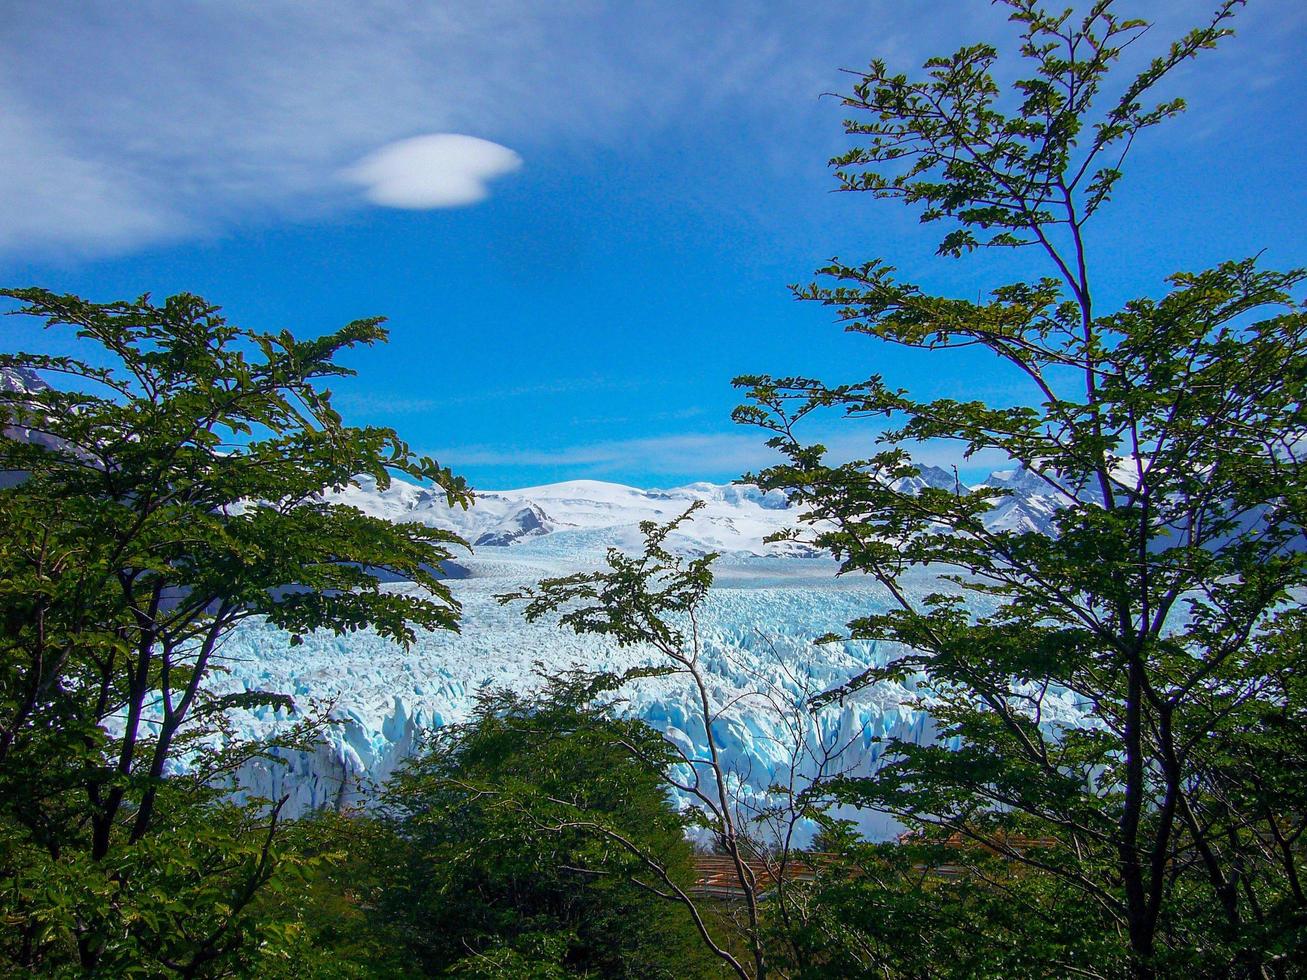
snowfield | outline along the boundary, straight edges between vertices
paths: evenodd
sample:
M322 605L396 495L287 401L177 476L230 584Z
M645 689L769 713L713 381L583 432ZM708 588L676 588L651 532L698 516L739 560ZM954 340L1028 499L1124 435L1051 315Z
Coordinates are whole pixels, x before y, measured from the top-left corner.
M481 494L474 509L452 511L428 490L398 481L382 492L368 482L334 497L377 516L450 528L476 544L474 553L456 563L450 584L464 611L461 634L422 632L408 651L367 631L344 638L316 633L294 648L286 634L256 620L236 629L220 651L224 669L209 685L214 692L273 691L291 695L302 713L312 704L330 704L334 723L316 752L248 765L240 776L246 793L271 798L289 795L288 814L364 802L419 743L424 730L468 719L479 691L498 687L524 692L540 684L539 670L585 669L619 671L652 661L652 650L617 647L603 638L581 637L550 623L527 624L518 608L501 606L494 597L548 577L601 567L607 547L637 548L641 520L667 521L698 499L705 505L670 541L684 554L718 553L716 585L701 623L703 654L717 705L730 705L714 724L714 734L745 798L759 800L774 784L786 782L796 757L801 781L822 767L865 775L879 766L882 736L925 742L935 738L928 693L911 684L877 684L828 707L815 720L793 712L793 705L896 655L891 646L860 642L815 645L812 639L842 628L849 619L889 606L889 594L866 578L835 578L835 564L800 544L764 544L765 535L796 523L798 514L781 495L750 487L701 484L655 492L589 481ZM705 733L685 676L633 681L619 709L644 719L692 755L705 750ZM240 732L265 737L290 723L287 711L265 708L236 712ZM897 832L897 825L883 814L856 814L865 832L880 839ZM924 570L904 582L917 595L951 588ZM1000 517L1006 522L1028 517L1007 507ZM952 475L937 471L924 477L954 482Z

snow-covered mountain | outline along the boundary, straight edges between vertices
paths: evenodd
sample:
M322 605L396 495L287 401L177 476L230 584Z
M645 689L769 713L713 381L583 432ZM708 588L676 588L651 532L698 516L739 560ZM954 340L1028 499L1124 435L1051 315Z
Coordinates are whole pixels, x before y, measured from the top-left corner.
M766 535L794 525L798 515L780 491L764 492L752 486L699 484L668 490L645 490L588 479L514 490L478 492L474 508L450 508L440 493L397 480L381 491L370 477L361 477L358 485L330 495L331 500L353 506L371 515L395 521L410 521L455 531L476 549L513 546L527 539L563 534L566 541L603 539L607 544L634 545L639 541L638 526L641 521L666 522L685 512L695 501L703 504L691 524L676 536L682 551L764 555L808 553L808 549L790 544L765 544Z
M22 413L29 404L25 396L32 395L48 389L49 385L34 371L24 368L0 368L0 398L5 404L5 422L11 420L13 412ZM50 448L57 447L57 441L50 435L21 424L5 424L2 430L4 437L22 442L32 443ZM0 486L12 484L14 478L11 473L7 481L0 477Z
M976 487L1008 491L1009 495L995 501L994 506L984 517L985 524L992 530L1049 534L1054 530L1054 516L1059 509L1066 506L1070 498L1060 485L1024 467L1013 469L996 471Z
M965 492L967 488L955 473L933 465L920 465L918 475L901 478L893 484L894 489L914 493L926 488L930 488L961 492Z
M767 535L797 526L803 508L791 505L782 491L763 491L752 485L698 483L667 490L646 490L589 479L521 489L478 492L475 506L467 510L449 507L440 493L398 480L382 491L370 477L362 477L358 485L330 495L331 500L352 505L371 515L395 521L410 521L455 531L476 549L510 547L529 539L562 535L567 542L632 546L639 544L638 526L641 521L667 522L685 511L694 501L703 504L692 521L671 539L685 552L716 552L729 555L812 557L817 553L807 546L796 542L766 543ZM978 486L1010 491L985 518L990 527L1006 530L1033 530L1046 533L1052 529L1052 516L1067 499L1039 476L1023 468L994 472ZM896 487L913 493L925 487L970 492L953 471L925 465L918 475L899 480Z

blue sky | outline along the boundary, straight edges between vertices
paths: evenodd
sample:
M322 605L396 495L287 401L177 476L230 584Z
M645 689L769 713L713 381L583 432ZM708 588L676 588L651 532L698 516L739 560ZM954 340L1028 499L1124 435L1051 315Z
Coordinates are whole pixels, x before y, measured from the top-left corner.
M350 357L360 376L334 386L349 420L389 425L484 489L591 477L647 486L730 479L769 460L761 433L731 425L731 376L746 372L797 373L853 381L876 371L919 394L1010 400L1021 395L984 359L913 355L840 332L824 309L793 302L786 288L829 258L887 257L909 278L967 297L1010 276L1013 261L934 259L935 236L901 206L832 192L826 160L848 145L831 92L850 84L839 72L879 56L906 70L963 42L1011 37L999 11L981 0L844 4L705 2L404 3L400 2L8 2L0 62L0 284L45 286L101 300L190 290L222 305L237 323L310 335L363 315L388 316L392 343ZM1238 36L1177 75L1170 90L1187 96L1189 113L1140 141L1118 200L1099 217L1092 243L1102 302L1161 290L1163 275L1265 250L1267 265L1307 263L1306 11L1295 0L1253 0L1237 21ZM1151 0L1121 7L1157 21L1148 53L1209 11L1195 0ZM8 319L0 343L6 349L68 350L67 341ZM865 449L869 435L843 426L822 434L842 451ZM419 139L453 133L476 140Z

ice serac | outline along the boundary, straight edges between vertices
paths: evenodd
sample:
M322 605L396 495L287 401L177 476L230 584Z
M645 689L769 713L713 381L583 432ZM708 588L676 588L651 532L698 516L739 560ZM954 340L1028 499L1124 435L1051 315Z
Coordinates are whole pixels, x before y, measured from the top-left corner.
M600 637L579 637L551 623L526 624L517 610L498 605L494 595L540 577L594 565L587 551L563 562L538 539L512 546L482 565L471 559L472 576L450 583L465 610L461 635L423 631L408 652L368 631L345 638L315 633L293 648L287 636L264 622L248 622L235 631L222 650L230 672L214 676L217 690L269 689L290 692L304 711L312 701L331 705L332 723L318 749L248 766L241 776L247 794L276 799L286 794L290 813L360 804L418 746L425 729L468 719L479 691L497 688L527 691L540 684L539 670L589 669L619 671L655 660L654 651L637 647L617 649ZM891 648L860 642L815 646L813 638L872 608L886 608L889 597L864 585L839 583L826 561L743 557L728 568L702 616L703 658L715 702L730 706L712 726L724 763L738 778L743 794L757 797L785 778L796 752L807 776L823 748L836 748L839 769L868 774L879 764L882 737L931 740L935 728L913 685L883 684L860 691L800 726L797 745L792 718L775 709L836 684L895 654ZM694 693L684 677L640 679L625 690L621 711L647 720L693 756L706 750L706 733ZM268 735L290 722L285 712L262 708L237 713L238 728L248 736ZM897 827L883 815L861 814L863 826L878 837L892 834ZM913 586L920 592L934 585L924 578Z
M895 648L866 643L814 644L813 640L868 612L889 608L890 595L865 579L835 577L835 564L800 543L766 541L771 534L796 526L802 512L781 493L747 485L698 484L654 491L589 480L479 494L473 508L450 507L443 493L396 480L383 487L367 477L328 498L385 519L452 529L475 548L444 569L465 613L461 634L422 632L407 651L367 630L347 637L314 633L294 647L288 635L257 619L241 623L221 649L222 670L208 680L214 692L273 691L290 694L303 713L315 703L330 713L331 723L316 748L248 764L240 774L241 794L287 801L287 814L360 805L420 745L424 732L469 718L480 691L499 687L525 692L541 684L540 673L576 667L618 671L651 661L652 650L616 647L602 638L577 636L551 623L526 624L517 608L502 607L494 597L547 577L601 567L609 547L638 548L641 521L667 522L697 502L701 508L668 541L681 554L718 553L717 584L702 618L703 656L715 701L728 707L714 723L714 736L744 795L759 795L786 778L796 751L802 759L801 777L812 776L818 758L835 747L840 770L865 775L879 767L885 738L927 742L936 737L928 693L911 682L877 684L797 726L774 706L830 688L897 654ZM685 678L644 679L630 686L621 710L647 720L693 756L705 750L706 732ZM259 738L284 730L295 720L284 710L267 706L234 713L238 733ZM967 492L952 472L928 466L904 490L929 486ZM44 384L35 376L0 371L0 387L12 396L36 392ZM884 838L898 828L883 814L856 814L867 833ZM910 576L904 588L918 595L949 588L924 572ZM1018 479L1012 500L1045 512L1035 486ZM36 442L39 435L14 428L6 436ZM1011 475L995 474L990 480L1014 484ZM412 586L390 582L382 588L402 590Z

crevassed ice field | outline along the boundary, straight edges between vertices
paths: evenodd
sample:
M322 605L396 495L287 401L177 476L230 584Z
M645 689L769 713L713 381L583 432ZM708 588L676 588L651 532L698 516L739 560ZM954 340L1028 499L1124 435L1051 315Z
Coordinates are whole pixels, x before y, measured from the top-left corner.
M210 686L216 692L259 690L289 693L302 713L312 704L329 705L333 724L316 750L249 764L240 775L245 792L274 799L288 794L289 813L366 802L397 765L417 748L425 730L468 719L479 692L490 687L526 691L541 684L539 670L622 670L656 660L652 649L619 648L606 638L576 635L552 623L528 624L517 607L500 605L494 597L548 577L601 567L608 547L637 548L639 520L669 520L696 499L706 506L671 542L682 553L719 552L714 589L701 622L702 657L720 713L712 728L742 799L759 803L777 783L803 782L821 768L866 774L878 766L885 736L923 742L935 738L928 692L914 683L879 683L811 715L792 706L900 653L894 647L865 642L813 643L856 617L890 606L887 592L863 576L837 577L835 563L794 545L764 545L763 536L798 519L782 496L744 487L701 484L670 491L652 491L583 481L483 496L472 512L452 511L427 491L398 482L383 492L368 484L340 495L341 500L382 516L450 527L477 545L454 569L451 586L463 607L462 633L422 632L409 650L367 632L344 637L314 633L292 648L288 635L257 620L236 629L222 648L223 667ZM705 730L687 677L675 676L632 681L617 709L639 717L665 733L692 757L705 751ZM291 723L287 711L261 708L236 713L244 735L265 736ZM871 837L885 838L899 829L887 815L864 812L852 815ZM922 570L905 583L917 595L954 588ZM1026 499L1019 519L1037 519L1044 502Z

